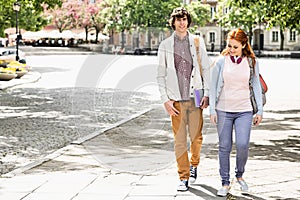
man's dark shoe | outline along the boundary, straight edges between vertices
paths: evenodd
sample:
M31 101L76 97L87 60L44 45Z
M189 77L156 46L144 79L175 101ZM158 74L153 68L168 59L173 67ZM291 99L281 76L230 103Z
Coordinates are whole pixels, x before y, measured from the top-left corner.
M195 182L197 178L197 167L190 166L190 178L189 179L190 183L195 183Z

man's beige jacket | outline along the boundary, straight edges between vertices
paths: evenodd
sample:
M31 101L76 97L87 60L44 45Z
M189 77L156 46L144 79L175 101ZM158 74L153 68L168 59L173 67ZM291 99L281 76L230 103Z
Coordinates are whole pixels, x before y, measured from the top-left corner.
M175 67L174 58L174 39L175 31L170 37L162 41L159 47L158 54L158 62L159 64L157 74L157 79L158 85L160 92L162 101L165 102L169 100L173 100L177 101L181 100L181 97L179 89L179 85ZM190 85L190 97L193 98L194 96L194 89L204 89L204 96L209 96L209 84L210 68L211 62L208 56L203 38L200 36L200 56L202 68L203 84L201 78L200 71L197 59L196 48L194 42L194 38L199 36L192 35L190 32L189 35L190 50L193 62L193 69L191 74Z

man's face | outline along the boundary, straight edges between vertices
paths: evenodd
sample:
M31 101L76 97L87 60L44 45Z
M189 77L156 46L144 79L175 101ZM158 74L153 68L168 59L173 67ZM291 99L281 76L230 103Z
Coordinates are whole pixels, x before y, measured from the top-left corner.
M174 21L175 31L181 32L179 33L184 33L186 32L188 27L187 28L188 24L188 20L186 16L185 16L181 18L177 17L175 17L175 23Z

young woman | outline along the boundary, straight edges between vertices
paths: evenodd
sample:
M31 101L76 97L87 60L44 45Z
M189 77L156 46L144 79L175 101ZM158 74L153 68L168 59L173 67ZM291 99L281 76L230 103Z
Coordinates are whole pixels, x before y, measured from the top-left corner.
M248 186L243 178L245 167L248 157L250 135L252 123L257 126L261 123L263 113L262 96L261 88L259 80L259 66L248 40L246 33L242 30L238 28L229 32L227 39L227 48L222 53L215 63L211 71L210 98L209 96L210 106L210 119L212 123L217 125L219 141L219 171L222 181L222 186L218 191L217 196L226 196L230 188L230 153L232 149L233 140L233 127L235 131L236 155L236 163L235 176L243 192L248 192ZM250 77L250 67L254 65L253 82L253 88L254 94L258 107L258 111L253 119L253 110L250 99L249 81Z

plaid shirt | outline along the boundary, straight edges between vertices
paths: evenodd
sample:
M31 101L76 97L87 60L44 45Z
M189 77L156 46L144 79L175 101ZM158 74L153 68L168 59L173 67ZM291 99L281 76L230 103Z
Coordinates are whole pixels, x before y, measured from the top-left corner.
M181 96L181 100L190 100L190 90L189 92L190 85L190 81L192 69L193 69L191 52L190 51L189 36L188 34L181 40L175 33L174 42L174 59L177 76L179 84L179 88Z

